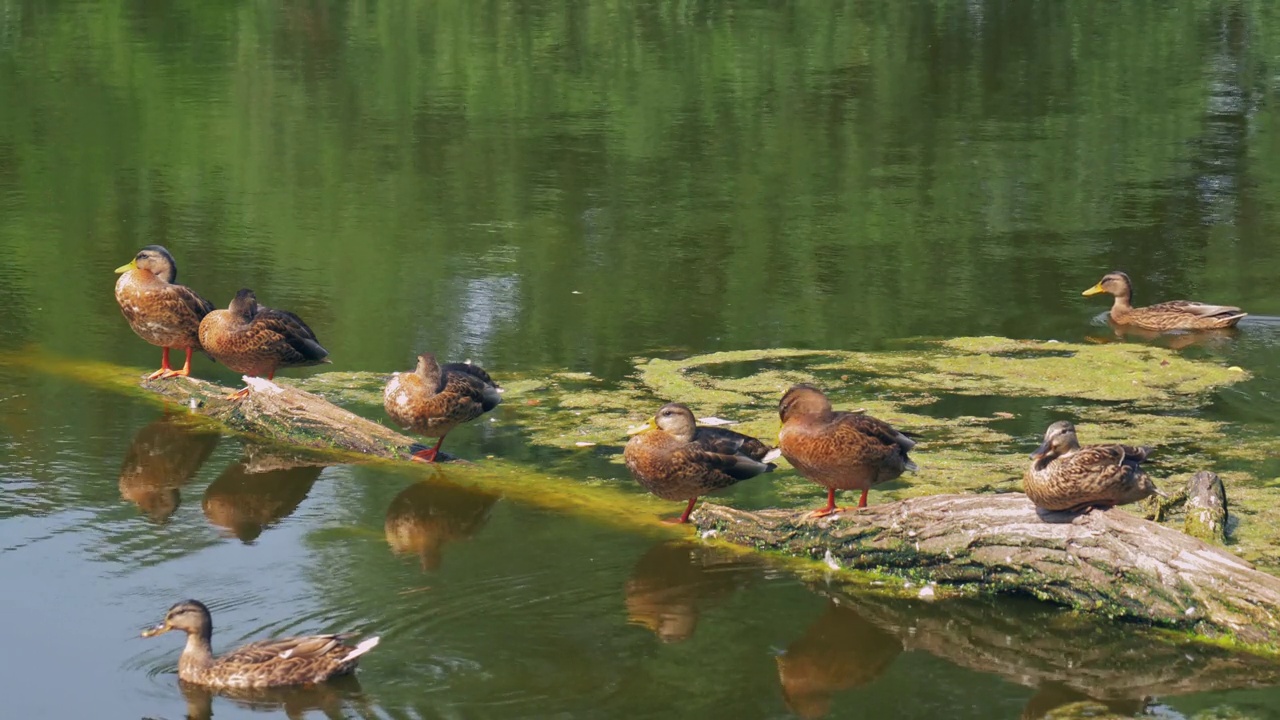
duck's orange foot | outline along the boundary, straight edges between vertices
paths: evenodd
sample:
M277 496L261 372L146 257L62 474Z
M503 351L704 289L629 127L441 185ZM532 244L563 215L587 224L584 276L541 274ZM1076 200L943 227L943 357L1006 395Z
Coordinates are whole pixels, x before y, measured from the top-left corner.
M234 402L242 400L248 397L251 391L250 387L246 387L225 397L226 400Z
M187 377L191 374L189 370L161 369L148 376L148 380L173 378L174 377Z
M829 516L846 510L832 506L828 506L811 511L805 515L805 519L814 519Z
M411 453L411 460L418 462L435 463L437 460L438 451L433 448L425 448Z
M673 524L675 525L689 523L687 517L682 516L673 517L664 518L660 521L665 524Z

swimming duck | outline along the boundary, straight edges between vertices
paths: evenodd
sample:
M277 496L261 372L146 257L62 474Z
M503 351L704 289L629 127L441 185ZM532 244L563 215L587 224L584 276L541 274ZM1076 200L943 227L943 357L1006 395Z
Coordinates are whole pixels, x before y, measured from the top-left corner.
M779 450L800 474L828 489L827 506L810 513L815 518L836 512L835 496L836 490L862 490L858 508L866 506L869 487L898 478L904 470L917 471L917 466L908 458L908 453L915 445L914 441L884 421L859 412L834 411L825 393L810 385L797 383L784 394L778 407L782 426L779 435Z
M1083 291L1082 295L1089 296L1106 292L1114 296L1110 317L1117 325L1132 325L1151 330L1162 331L1178 329L1208 329L1234 327L1247 314L1238 307L1205 304L1197 302L1182 300L1169 301L1146 307L1136 308L1131 307L1132 283L1126 273L1116 271L1106 274L1095 286Z
M142 632L142 637L152 637L173 630L181 630L187 633L187 642L178 662L178 675L182 681L210 687L272 687L317 683L354 671L359 658L377 645L380 639L376 636L368 638L353 647L343 644L355 634L334 634L292 637L259 641L245 645L217 658L213 656L211 649L212 621L207 607L197 600L186 600L171 606L163 622Z
M268 308L258 304L253 290L241 289L226 309L212 310L199 325L199 339L204 350L231 369L245 375L273 379L275 371L282 367L301 367L328 363L328 351L320 345L313 330L293 312ZM244 398L250 390L246 388L229 397L235 399Z
M141 249L131 261L115 270L120 276L115 287L115 296L123 314L135 333L150 344L162 347L162 364L160 369L149 375L148 379L189 376L193 350L201 349L198 333L201 322L215 307L191 288L176 284L177 268L172 255L162 246L150 245ZM185 350L185 361L181 370L171 369L170 362L170 348Z
M483 368L468 362L439 365L433 353L420 354L414 371L394 373L384 388L384 410L397 424L419 434L439 439L433 448L413 445L413 459L425 462L434 462L445 437L455 426L474 420L501 403L500 388Z
M649 492L665 500L689 500L684 513L678 518L664 520L670 523L686 523L698 497L775 469L775 465L769 461L777 453L756 438L721 428L699 427L691 410L682 403L668 403L647 424L634 430L624 450L625 463L636 480Z
M1032 461L1024 478L1024 492L1040 508L1052 511L1073 511L1093 507L1107 507L1135 502L1159 492L1140 465L1149 455L1151 448L1125 446L1120 444L1080 446L1073 423L1060 421L1050 425L1044 436L1044 442L1031 456Z

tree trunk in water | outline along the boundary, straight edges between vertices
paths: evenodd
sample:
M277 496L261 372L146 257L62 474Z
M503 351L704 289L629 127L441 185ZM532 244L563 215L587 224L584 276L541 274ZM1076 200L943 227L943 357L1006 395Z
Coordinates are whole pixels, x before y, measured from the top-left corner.
M1280 643L1280 579L1262 572L1220 548L1116 509L1078 514L1040 512L1023 494L945 495L914 498L817 519L806 518L807 512L770 510L753 513L705 503L692 516L697 527L736 544L822 560L844 568L882 572L974 593L1026 594L1080 610L1260 644Z
M232 391L222 386L193 378L175 378L142 382L143 387L189 407L194 411L222 423L233 430L261 437L287 445L390 459L409 459L408 449L415 439L339 407L321 397L295 388L258 379L252 381L250 394L242 400L229 401L225 398Z

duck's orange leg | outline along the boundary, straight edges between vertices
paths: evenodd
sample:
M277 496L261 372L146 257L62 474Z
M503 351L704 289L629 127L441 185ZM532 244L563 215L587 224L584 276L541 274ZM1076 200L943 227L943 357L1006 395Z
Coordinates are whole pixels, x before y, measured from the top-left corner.
M185 349L185 359L183 367L179 370L167 369L162 368L162 378L177 377L185 377L190 376L190 370L193 348L189 347ZM168 348L165 349L167 355Z
M837 512L835 497L836 490L833 488L828 488L828 501L825 507L814 510L806 515L810 518L817 518L826 516Z
M693 497L689 501L687 506L683 514L677 518L666 518L661 521L670 524L680 524L687 523L697 500L697 497Z
M147 379L151 380L164 377L168 377L170 373L174 372L170 365L170 347L162 347L162 363L161 368L149 375Z
M415 461L424 462L435 462L445 436L441 436L436 444L433 448L426 448L416 451L411 454L411 459Z

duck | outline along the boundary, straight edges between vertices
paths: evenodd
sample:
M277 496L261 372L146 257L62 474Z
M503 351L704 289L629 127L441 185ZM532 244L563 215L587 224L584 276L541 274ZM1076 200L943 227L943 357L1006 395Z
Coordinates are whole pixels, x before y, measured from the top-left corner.
M177 264L169 251L161 245L148 245L140 250L130 262L115 269L120 276L115 285L115 298L129 325L140 338L163 349L161 368L147 376L149 380L190 375L193 351L202 349L199 337L199 328L203 320L214 308L213 304L188 287L177 284ZM182 369L173 369L170 364L170 349L185 350L185 361Z
M1049 511L1079 511L1093 507L1104 508L1136 502L1154 494L1161 494L1141 466L1151 453L1151 448L1127 446L1119 444L1080 446L1074 425L1068 421L1059 421L1050 425L1045 433L1043 442L1030 457L1032 461L1024 477L1024 492L1037 507Z
M211 649L212 623L209 609L198 600L190 599L171 605L162 622L143 631L141 636L150 638L176 629L187 633L187 641L178 663L179 680L198 685L216 688L259 688L320 683L335 677L354 672L359 658L378 645L379 636L368 637L354 646L345 644L357 634L333 634L302 636L263 640L248 644L215 658Z
M858 508L866 508L869 489L873 486L898 478L906 471L917 472L918 468L907 455L915 446L915 441L886 422L861 412L835 411L826 395L820 389L808 384L798 384L791 387L780 399L779 413L782 424L779 434L779 450L801 475L828 489L827 505L811 512L809 517L820 517L837 512L835 494L837 490L862 490Z
M1081 293L1084 297L1108 292L1115 298L1109 313L1111 320L1118 325L1130 325L1150 330L1161 331L1184 329L1213 329L1233 327L1248 314L1236 306L1214 305L1184 300L1169 301L1146 307L1135 308L1131 306L1133 287L1129 276L1123 272L1114 271L1107 274L1095 285Z
M423 462L435 462L446 435L457 426L475 419L501 404L501 388L482 367L469 362L440 365L432 352L418 355L416 367L411 371L394 373L384 387L384 409L390 418L402 427L424 436L439 438L433 448L415 444L410 450L412 459Z
M687 500L688 504L680 517L663 520L669 523L686 523L699 497L773 470L777 467L771 461L778 453L756 438L722 428L698 426L692 411L684 403L667 403L644 425L630 431L631 436L624 449L625 464L635 479L649 492L665 500Z
M234 371L250 376L272 380L277 369L284 367L302 367L328 363L328 352L319 342L314 332L302 319L292 312L269 308L258 304L255 293L249 289L240 289L226 309L216 309L206 315L199 325L199 343L212 357ZM234 400L247 396L250 390L246 387L228 398Z

